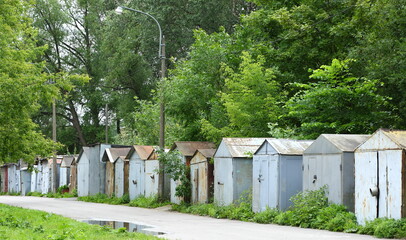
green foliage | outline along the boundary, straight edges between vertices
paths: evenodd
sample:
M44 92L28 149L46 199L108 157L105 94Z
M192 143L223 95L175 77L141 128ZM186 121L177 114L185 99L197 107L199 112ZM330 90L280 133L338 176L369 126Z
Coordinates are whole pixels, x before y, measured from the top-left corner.
M253 219L255 214L256 213L252 212L252 208L250 194L247 193L242 195L237 203L226 206L221 206L214 204L200 204L192 205L185 203L179 205L175 204L172 205L172 210L181 212L186 213L190 213L199 215L204 216L209 216L215 218L225 218L238 220L245 221L253 221Z
M158 156L158 161L165 167L162 169L160 169L161 173L165 173L169 175L169 177L178 183L176 189L175 196L181 197L184 201L188 202L191 196L190 168L186 164L183 160L181 154L177 151L172 151L166 152L162 149L157 150Z
M185 130L184 134L180 136L180 139L195 140L200 140L204 139L201 130L202 121L207 120L216 128L225 127L228 123L224 116L225 111L219 97L219 91L224 87L224 78L222 75L221 64L227 61L228 49L230 42L230 35L223 29L217 33L208 34L202 29L194 31L195 43L191 46L191 50L186 58L174 61L175 68L170 71L169 77L164 89L165 93L165 99L167 103L166 108L168 115L176 118Z
M69 187L67 185L63 185L59 187L58 186L57 193L61 193L60 194L67 191L68 189L69 191Z
M377 226L385 220L384 218L377 218L372 221L367 221L365 225L359 231L360 234L373 235Z
M150 208L156 208L168 205L170 205L170 202L160 200L157 196L144 197L146 196L140 196L135 199L129 202L129 206L135 207Z
M301 192L293 196L290 200L292 201L293 205L289 211L293 214L292 218L288 218L287 226L288 225L304 227L310 227L312 223L316 220L318 214L319 214L320 210L328 206L328 199L326 195L326 187L321 188L321 189L313 191L307 191Z
M385 218L378 218L371 221L367 221L365 225L365 226L360 227L358 233L363 234L374 235L375 237L382 238L405 238L406 236L406 220L404 219L397 220Z
M113 141L116 144L131 145L135 143L142 145L158 145L159 135L159 125L160 105L158 99L155 98L151 100L144 100L136 99L135 102L136 107L133 110L128 116L127 120L121 133L116 136ZM171 116L167 116L165 120L165 141L167 145L172 144L184 131L178 123L177 124Z
M98 194L91 196L86 196L78 197L78 200L87 202L104 203L115 205L117 205L128 204L130 201L129 195L127 194L125 194L121 197L114 197L116 196L109 197L108 195L99 193Z
M243 51L241 58L241 63L236 71L223 63L223 68L225 79L225 83L224 88L221 94L221 100L226 111L226 116L229 121L229 125L219 131L226 136L245 137L243 136L260 137L267 136L268 122L276 122L280 113L281 113L279 103L283 99L284 94L276 80L274 70L265 68L265 60L263 56L258 56L255 60L250 53ZM211 131L203 128L202 131L210 135ZM213 136L208 135L207 138L213 138Z
M280 211L276 209L272 209L268 207L267 206L266 210L255 214L252 220L255 222L265 224L273 223L274 222L276 217L282 213Z
M300 126L297 131L306 138L314 138L323 133L369 133L374 131L380 127L387 126L388 122L391 122L391 116L387 98L382 96L378 93L378 89L382 84L378 81L369 80L364 78L354 77L350 71L350 60L342 61L334 59L330 66L322 65L320 69L314 70L310 78L316 80L316 83L300 84L303 90L287 102L287 107L289 111L289 116L298 119Z
M43 194L39 192L29 192L25 195L30 196L40 197L57 198L70 198L77 197L77 193L75 192L71 193L67 192L63 192L59 191L57 193L53 193L51 192L44 194Z
M45 100L49 103L57 94L56 88L47 83L46 75L42 73L44 64L37 61L43 54L45 47L38 47L36 39L37 35L37 31L32 27L32 21L29 10L34 4L30 1L2 1L0 4L0 28L2 32L0 38L0 148L0 158L2 162L14 162L20 159L30 163L34 161L36 155L46 156L52 153L52 150L61 146L45 138L42 134L37 131L37 126L32 120L33 115L37 113L39 109L41 100Z
M39 211L20 208L4 205L0 205L0 238L3 239L81 239L92 239L97 240L101 239L105 240L110 239L159 239L159 238L138 233L120 232L112 229L80 222L57 215Z

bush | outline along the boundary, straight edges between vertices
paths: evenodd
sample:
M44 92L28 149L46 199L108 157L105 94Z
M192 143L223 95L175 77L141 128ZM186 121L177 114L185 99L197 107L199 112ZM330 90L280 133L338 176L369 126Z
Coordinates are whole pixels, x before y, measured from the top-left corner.
M286 225L298 226L307 228L311 226L313 222L315 222L318 215L321 209L328 207L328 199L326 196L326 187L323 187L318 190L301 192L295 195L289 199L294 203L290 210L292 213Z
M342 205L335 204L331 204L330 206L320 209L315 219L311 224L312 229L313 228L322 229L327 229L327 224L340 213L347 212L346 207Z
M344 211L339 213L326 224L324 229L337 232L344 232L342 231L351 232L357 232L358 229L355 215L352 213Z
M280 211L276 209L272 209L267 207L266 210L255 214L255 215L252 220L257 223L261 223L266 224L273 223L277 215L278 216L280 213Z
M44 195L42 193L38 192L29 192L25 195L28 196L32 196L41 197Z
M69 187L67 185L63 185L59 187L58 186L57 193L62 194L67 191L69 191Z
M365 225L366 226L361 227L358 233L368 235L374 235L375 230L380 223L385 219L382 218L378 218L371 221L367 221Z
M294 213L291 211L285 211L287 212L283 212L276 216L274 220L274 223L276 223L280 225L289 225L296 226L298 225L294 225Z
M141 196L129 202L129 206L135 207L150 208L155 208L163 206L168 205L171 203L169 202L159 200L158 196L144 197L146 196Z

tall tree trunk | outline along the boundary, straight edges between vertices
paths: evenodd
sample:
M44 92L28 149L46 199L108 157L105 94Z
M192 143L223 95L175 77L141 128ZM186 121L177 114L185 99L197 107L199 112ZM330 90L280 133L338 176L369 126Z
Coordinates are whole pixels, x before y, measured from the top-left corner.
M72 100L68 100L69 108L70 111L72 116L72 122L73 126L75 129L77 133L77 135L79 139L82 146L86 146L87 144L85 139L84 136L80 123L78 115L75 108Z

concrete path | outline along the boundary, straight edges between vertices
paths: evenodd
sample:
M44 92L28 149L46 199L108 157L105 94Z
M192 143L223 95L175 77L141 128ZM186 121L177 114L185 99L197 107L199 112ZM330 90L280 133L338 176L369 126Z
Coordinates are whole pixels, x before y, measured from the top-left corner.
M168 208L156 209L147 209L123 206L89 203L78 201L74 199L58 199L34 197L6 196L0 196L0 203L32 209L36 209L53 213L79 220L105 220L131 222L153 226L154 230L167 233L163 237L169 239L196 240L251 240L267 239L278 240L302 239L305 240L340 240L344 239L353 240L358 240L377 239L373 237L355 234L338 233L320 230L306 229L268 224L260 224L198 216L168 211Z

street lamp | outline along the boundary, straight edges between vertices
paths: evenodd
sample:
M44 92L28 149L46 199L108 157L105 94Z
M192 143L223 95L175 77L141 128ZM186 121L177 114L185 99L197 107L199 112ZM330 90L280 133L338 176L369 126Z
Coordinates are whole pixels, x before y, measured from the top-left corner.
M128 10L132 11L146 15L151 18L155 21L158 27L159 31L159 41L158 56L161 60L161 80L163 83L165 76L166 71L165 56L165 41L160 24L159 23L153 16L145 12L138 10L122 6L118 6L114 11L118 14L122 14L124 10ZM164 140L165 134L165 120L164 109L165 111L164 105L163 96L161 96L160 109L160 120L159 141L159 147L164 150L165 138Z

